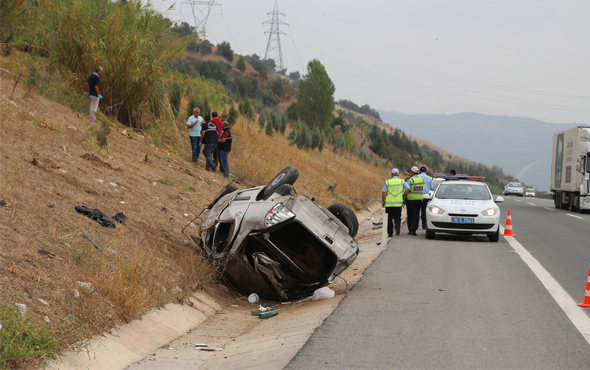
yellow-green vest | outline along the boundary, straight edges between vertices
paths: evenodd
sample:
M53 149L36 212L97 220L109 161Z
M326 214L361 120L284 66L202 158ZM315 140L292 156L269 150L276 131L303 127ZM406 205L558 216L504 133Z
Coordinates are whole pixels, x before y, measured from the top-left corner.
M387 188L386 203L385 207L402 207L403 203L403 192L404 194L403 186L404 182L403 179L397 178L392 178L384 182L386 183Z
M416 176L411 177L410 180L410 191L407 196L407 200L422 200L423 194L424 196L424 191L425 181L423 177L415 175Z

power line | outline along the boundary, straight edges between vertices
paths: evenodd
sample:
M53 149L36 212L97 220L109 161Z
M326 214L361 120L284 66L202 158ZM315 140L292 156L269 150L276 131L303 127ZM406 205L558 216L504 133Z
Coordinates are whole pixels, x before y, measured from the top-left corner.
M289 25L284 22L280 21L279 16L286 16L282 13L278 11L278 0L276 0L273 11L266 14L272 15L272 20L263 22L263 24L271 24L270 30L265 31L265 34L269 33L269 37L265 54L265 59L271 59L275 61L275 63L279 70L283 70L283 60L281 47L280 40L280 34L284 35L286 34L278 29L280 25Z
M190 0L183 4L190 4L195 24L195 28L196 32L204 34L206 31L206 25L213 6L221 6L221 4L215 4L215 0L204 1Z

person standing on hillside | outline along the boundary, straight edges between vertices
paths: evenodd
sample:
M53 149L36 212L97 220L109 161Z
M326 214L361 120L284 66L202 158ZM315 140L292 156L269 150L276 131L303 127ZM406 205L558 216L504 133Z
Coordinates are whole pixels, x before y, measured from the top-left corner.
M222 124L222 128L221 136L218 147L219 151L220 159L220 170L224 173L224 177L229 178L229 169L228 160L229 152L231 151L231 147L233 139L232 133L229 127L229 123L224 121Z
M422 166L420 169L420 174L417 176L424 178L424 187L423 194L428 194L432 187L432 177L426 174L426 167ZM422 226L422 229L426 229L427 222L426 219L426 208L429 200L422 199L422 202L420 210L420 214Z
M419 225L419 218L422 202L424 183L424 178L418 176L419 172L418 167L414 166L411 169L412 177L410 177L409 181L404 184L405 191L403 196L406 201L407 209L407 214L408 234L415 236Z
M222 122L218 117L218 113L215 111L211 113L212 118L211 121L216 127L219 137L217 138L221 139L222 126ZM219 148L218 146L213 154L213 159L216 169L217 165L221 163L220 162L219 158L220 154L219 152ZM224 172L222 167L220 165L219 169L223 172Z
M216 126L211 121L211 117L208 115L205 116L205 121L202 125L201 139L201 143L205 145L205 149L203 150L206 160L206 170L215 171L216 167L214 164L212 156L219 143L219 135L217 131Z
M200 115L200 108L195 107L193 111L193 115L190 116L187 121L187 127L190 131L189 135L191 144L192 152L192 162L197 164L200 153L201 145L201 135L203 119Z
M404 180L399 178L399 170L395 168L391 170L391 178L385 182L385 185L382 190L382 207L385 207L385 211L388 215L387 220L387 232L389 237L393 237L394 225L395 223L395 231L396 235L400 235L401 225L401 213L403 204Z
M96 113L98 109L100 99L102 99L100 84L100 76L103 72L103 68L99 66L95 70L95 72L90 75L86 83L86 88L87 90L86 95L90 102L90 110L89 117L92 122L96 122Z

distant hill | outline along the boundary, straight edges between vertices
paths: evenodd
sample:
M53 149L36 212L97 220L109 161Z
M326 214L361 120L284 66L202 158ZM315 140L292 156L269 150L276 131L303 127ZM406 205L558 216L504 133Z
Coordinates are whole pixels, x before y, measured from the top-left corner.
M422 114L410 115L387 111L379 111L382 120L395 128L401 129L409 135L422 138L446 150L465 158L491 166L496 165L501 167L505 173L515 176L520 180L540 190L549 190L549 183L551 159L551 150L553 133L575 127L580 124L556 124L533 119L507 116L492 116L475 113L463 113L451 115Z

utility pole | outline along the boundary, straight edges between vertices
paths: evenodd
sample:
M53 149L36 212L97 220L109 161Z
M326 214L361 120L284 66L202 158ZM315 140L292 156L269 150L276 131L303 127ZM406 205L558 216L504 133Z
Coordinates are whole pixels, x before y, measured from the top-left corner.
M264 59L270 59L274 60L278 70L284 69L281 47L280 42L280 34L285 35L285 33L279 30L279 25L289 25L284 22L280 21L279 16L286 16L278 11L278 0L276 0L273 11L266 14L272 15L272 20L263 22L263 24L271 24L270 30L265 31L265 34L269 34L265 55Z
M198 34L206 33L206 26L208 18L211 12L212 6L221 6L221 4L215 4L215 0L205 1L189 0L183 4L190 4L195 24L195 29Z

